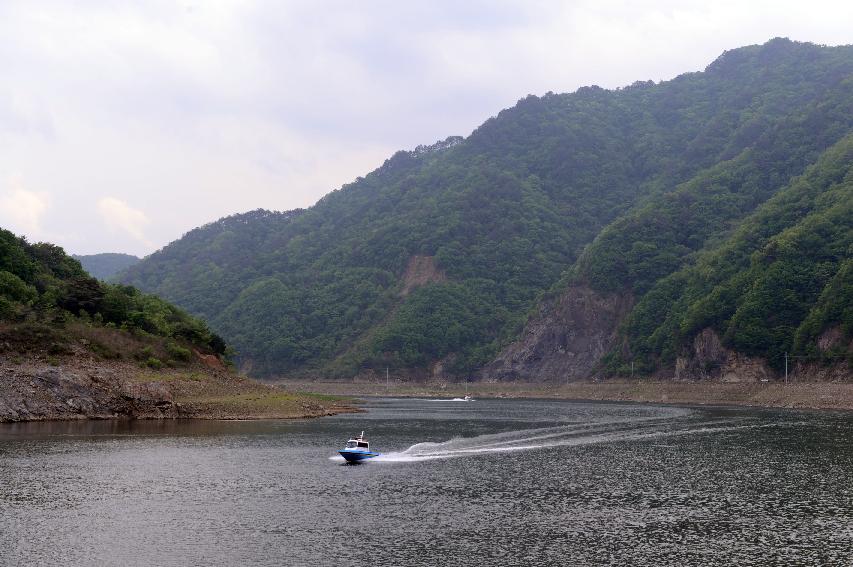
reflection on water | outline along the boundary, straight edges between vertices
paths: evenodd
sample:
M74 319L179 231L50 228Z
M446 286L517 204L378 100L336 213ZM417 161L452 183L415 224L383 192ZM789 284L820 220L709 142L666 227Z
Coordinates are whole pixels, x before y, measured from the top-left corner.
M702 409L530 400L481 400L473 403L373 399L369 413L306 421L227 422L205 421L99 421L0 425L0 564L207 565L403 565L768 564L830 564L848 561L853 541L853 419L849 414L735 409ZM335 453L349 436L363 429L382 456L360 467L340 466Z
M195 436L248 433L259 431L269 430L269 423L261 421L191 420L165 420L93 420L30 422L0 424L0 443L23 440L46 439L61 437L75 437L82 438L93 437L102 438L112 436Z

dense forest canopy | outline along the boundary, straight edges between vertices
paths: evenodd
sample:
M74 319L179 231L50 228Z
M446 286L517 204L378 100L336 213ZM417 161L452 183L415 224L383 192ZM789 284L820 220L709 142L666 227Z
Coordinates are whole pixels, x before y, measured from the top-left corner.
M734 234L720 244L702 251L695 261L655 281L626 321L624 333L631 348L630 359L639 361L646 370L654 370L662 363L671 363L685 344L704 328L714 329L728 346L739 352L766 358L772 367L782 368L785 352L800 359L831 359L849 355L849 341L853 334L853 137L851 133L824 153L817 162L780 191L740 224ZM818 336L829 328L841 331L828 348L818 349ZM611 372L626 371L626 357L615 354L608 360Z
M195 230L126 271L121 280L166 297L206 320L235 346L245 367L260 376L293 373L354 374L366 368L390 367L425 371L440 361L443 371L463 375L487 362L518 333L539 298L572 282L584 282L601 291L633 293L640 303L624 334L630 345L607 359L615 372L626 357L641 353L648 369L669 361L697 327L648 307L669 286L665 302L676 302L692 314L694 301L726 282L696 283L691 294L679 288L683 273L726 241L742 222L760 222L752 214L850 133L853 125L853 47L821 47L777 38L765 44L727 51L703 72L686 74L663 83L640 82L616 91L587 86L574 93L527 97L483 124L467 138L452 137L437 144L395 154L379 169L333 192L308 209L279 213L261 210L229 217ZM753 340L761 313L735 307L735 324L720 314L713 319L734 346L774 357L796 320ZM812 304L826 305L820 313L835 313L841 306L829 305L820 285L845 287L847 249L810 284L814 289L800 299L799 312L810 323L795 333L803 348L830 316L810 313ZM441 275L411 286L409 268L414 257L429 257ZM653 322L681 330L665 335L639 314L644 310L667 319ZM850 217L836 211L831 218L849 227ZM754 269L742 262L736 271Z

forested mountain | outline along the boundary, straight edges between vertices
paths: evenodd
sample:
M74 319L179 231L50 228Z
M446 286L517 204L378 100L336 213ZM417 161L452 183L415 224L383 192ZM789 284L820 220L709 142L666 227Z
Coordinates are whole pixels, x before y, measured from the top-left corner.
M674 197L656 199L655 213L643 209L613 224L587 249L569 277L569 284L543 302L522 335L484 373L502 378L539 379L558 374L575 378L590 374L617 375L659 373L692 377L752 374L765 378L784 368L786 352L792 369L798 366L814 374L820 364L850 376L845 360L850 358L853 325L853 134L848 135L824 152L815 162L720 239L706 239L704 248L671 265L659 260L672 259L683 244L673 244L674 235L692 236L686 229L643 231L643 221L653 225L675 212L665 204ZM698 203L715 194L710 191L677 213L677 220L686 227ZM603 254L620 248L622 253Z
M738 352L763 357L774 367L782 368L785 351L798 358L827 357L847 354L853 326L853 135L848 135L828 150L809 168L742 222L733 235L720 244L703 251L694 262L657 281L642 298L627 320L624 330L634 356L649 371L664 363L672 363L684 343L706 329L714 330L725 344ZM828 329L839 334L821 349L818 337ZM618 363L618 356L610 364Z
M490 119L469 136L394 154L382 167L321 199L313 208L283 213L256 211L223 219L195 230L126 271L122 280L159 294L205 318L237 348L242 365L256 374L313 373L348 376L370 367L461 375L482 367L533 324L546 306L571 288L625 299L608 339L585 372L620 372L632 361L641 373L671 365L700 329L716 327L730 347L773 358L796 340L804 352L813 347L814 337L835 324L846 308L831 298L848 283L850 212L837 208L823 192L844 196L837 183L807 180L842 171L850 159L844 149L853 124L853 47L818 47L777 38L765 44L726 52L705 70L660 83L640 82L623 89L583 88L572 94L530 96ZM796 314L779 324L760 315L782 304L761 302L773 287L757 258L770 241L789 247L809 242L835 257L799 267L807 291L795 291ZM554 353L531 349L530 359L504 353L493 371L505 377L526 377L518 365ZM821 244L809 238L822 219L840 224L840 232ZM799 213L773 213L798 191L807 191ZM554 343L557 354L582 347ZM726 250L737 250L738 263L725 260ZM849 344L850 324L838 330Z
M140 258L134 255L119 253L101 253L90 255L72 255L73 258L80 262L83 268L92 276L101 280L108 280L118 273L139 262Z

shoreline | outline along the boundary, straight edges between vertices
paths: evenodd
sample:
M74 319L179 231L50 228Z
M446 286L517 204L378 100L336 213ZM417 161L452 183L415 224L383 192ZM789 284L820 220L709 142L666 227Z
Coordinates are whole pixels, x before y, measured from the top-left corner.
M500 382L473 382L468 384L466 392L474 398L536 398L584 401L648 403L659 404L724 406L853 411L853 383L841 382L800 382L784 383L688 381L628 380L594 382L590 381L574 382L566 384L539 384ZM383 382L285 381L275 382L288 388L340 396L419 397L463 397L466 393L465 383L417 383L391 382L388 386Z
M197 362L178 368L148 369L128 361L105 361L72 356L49 361L37 357L15 360L0 356L0 423L99 420L167 420L190 419L217 420L303 419L363 411L355 401L346 397L288 389L239 376L220 364L213 367Z

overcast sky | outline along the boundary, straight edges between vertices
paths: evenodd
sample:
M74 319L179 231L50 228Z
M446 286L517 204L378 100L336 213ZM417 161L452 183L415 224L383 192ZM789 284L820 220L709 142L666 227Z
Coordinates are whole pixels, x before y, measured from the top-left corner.
M570 92L584 85L623 86L638 80L663 80L705 67L724 50L764 42L775 36L832 45L853 43L853 2L706 1L591 1L561 2L440 1L240 2L126 2L0 1L0 226L35 241L52 241L74 254L119 251L142 255L153 252L192 228L226 215L262 207L279 210L310 206L324 194L376 168L395 151L455 135L467 135L483 121L530 93Z

